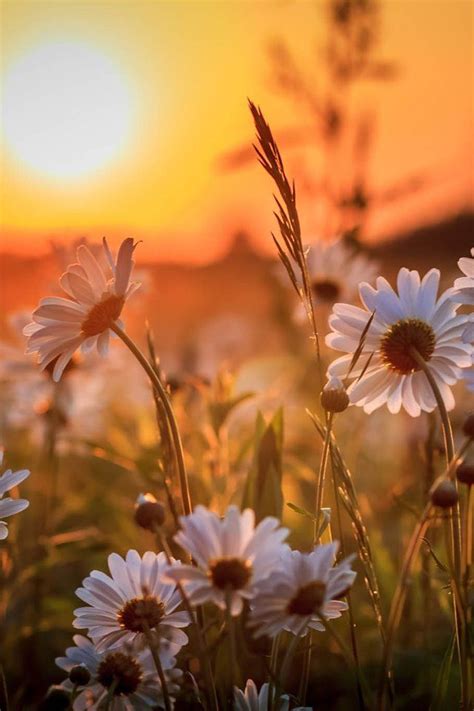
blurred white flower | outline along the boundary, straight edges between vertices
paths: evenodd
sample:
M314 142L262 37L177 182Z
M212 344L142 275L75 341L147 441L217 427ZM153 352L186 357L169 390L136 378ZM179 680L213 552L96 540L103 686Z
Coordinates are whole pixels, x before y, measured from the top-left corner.
M451 298L457 303L465 305L474 305L474 248L471 248L471 254L472 258L466 257L459 259L458 266L465 276L455 280L454 285L454 291Z
M191 554L197 565L182 565L170 568L166 572L167 577L182 582L191 602L196 605L211 601L224 610L229 603L231 615L235 616L241 613L244 599L252 599L257 584L272 573L279 558L283 546L282 542L288 534L288 529L280 527L280 523L276 518L266 517L255 527L255 513L250 509L245 509L241 514L236 506L229 506L223 519L203 506L198 505L192 514L180 518L182 529L175 537L176 541Z
M135 652L125 645L119 650L110 650L100 652L92 642L82 635L75 635L73 639L76 646L67 648L64 657L56 658L55 663L67 673L75 666L82 665L90 672L91 677L89 682L78 694L73 704L74 711L82 711L87 708L97 711L101 709L111 686L115 682L112 708L116 711L142 711L153 708L164 708L164 703L161 686L150 651L146 649L140 652ZM175 683L182 675L181 671L174 668L175 660L173 656L165 653L160 649L160 658L170 694L176 693L179 688ZM67 680L62 685L69 690L73 688L71 681Z
M249 679L246 684L244 692L234 686L234 697L235 711L267 711L268 707L269 683L263 684L259 693L253 680ZM276 711L288 711L289 707L289 699L286 695L281 697L276 705L274 701L272 708ZM311 711L311 707L296 707L292 711Z
M348 557L338 565L334 566L335 557L339 546L338 541L316 546L311 553L302 553L298 551L285 550L271 577L261 584L251 605L250 625L255 628L255 636L267 635L273 637L283 629L300 636L305 635L309 628L323 631L325 626L320 622L321 617L328 619L340 617L342 612L347 609L347 603L336 598L343 596L352 585L357 574L350 568L353 557Z
M163 645L167 644L170 653L174 656L188 641L186 634L180 629L190 624L189 615L183 611L176 611L181 602L181 596L174 582L164 582L161 577L168 566L164 553L146 552L142 557L134 550L129 550L125 559L115 553L109 554L108 561L111 577L99 571L93 571L83 582L83 587L76 590L76 595L89 606L75 609L74 627L88 630L89 635L96 645L98 651L119 647L124 644L135 644L135 648L140 648L147 644L146 634L149 629L155 639Z
M70 266L60 280L61 285L69 298L53 297L42 299L39 306L33 313L33 322L24 328L24 334L28 336L28 345L27 352L38 353L41 369L56 359L53 371L53 380L58 381L75 351L80 347L85 353L96 347L101 356L107 354L111 326L115 323L121 325L119 318L126 301L140 285L129 281L134 263L132 257L136 245L130 237L122 242L115 264L105 239L103 245L112 276L108 280L103 269L86 245L81 245L77 251L78 263Z
M471 367L463 371L464 375L464 380L468 389L471 391L474 391L474 347L473 347L472 354L472 360ZM470 314L469 318L469 322L463 334L463 341L470 344L474 346L474 314Z
M347 243L341 237L330 242L316 241L306 247L308 272L311 284L314 307L322 305L330 306L334 303L340 301L352 302L357 296L358 286L361 281L372 281L378 274L378 263ZM304 307L300 304L295 311L295 320L302 322L306 320L306 313ZM283 267L279 268L280 279L288 285L289 281L286 272Z
M30 471L26 470L21 470L14 472L9 468L0 476L0 540L5 540L8 536L8 530L7 523L1 519L9 517L26 509L29 505L29 501L25 499L14 499L10 497L3 498L5 493L17 486L30 475ZM0 467L3 462L3 451L0 450Z
M347 391L352 403L362 407L369 414L386 403L390 412L398 413L402 405L409 415L416 417L423 411L433 411L437 404L426 376L413 355L414 349L424 359L436 382L447 409L454 408L454 400L450 387L463 377L461 369L471 366L472 346L463 342L462 335L467 323L467 316L456 316L457 305L452 302L450 289L437 298L440 274L436 269L430 270L420 283L420 273L403 268L398 272L398 295L384 278L378 277L376 289L366 283L361 284L359 290L364 309L348 304L335 304L329 321L332 331L325 339L328 346L347 353L332 363L328 369L329 376L356 379ZM362 336L372 314L373 318L364 339L360 359L349 374L352 359L359 346Z

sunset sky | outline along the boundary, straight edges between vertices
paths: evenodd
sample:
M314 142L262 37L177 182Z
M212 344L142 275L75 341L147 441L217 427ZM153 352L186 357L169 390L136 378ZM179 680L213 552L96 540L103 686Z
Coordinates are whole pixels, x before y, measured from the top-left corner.
M272 226L271 184L255 160L233 171L222 170L222 156L252 142L253 130L247 106L247 96L261 105L277 136L290 127L308 123L296 114L295 104L274 89L267 45L274 39L284 39L302 65L312 67L317 82L319 52L324 40L324 3L269 0L258 2L201 2L197 0L166 2L45 2L2 2L1 72L3 141L0 147L2 250L34 254L47 250L49 239L100 238L104 233L114 241L129 234L144 240L143 254L150 258L207 261L223 252L235 230L246 229L257 243L271 248L268 233ZM397 79L365 88L363 98L376 112L376 136L370 171L372 185L380 192L419 174L427 181L421 190L375 211L369 224L368 239L377 239L473 206L473 4L468 0L384 0L380 55L398 65ZM307 199L300 206L304 226L311 233L314 207ZM282 148L290 171L298 177L298 153ZM76 119L69 126L61 114L68 101ZM67 161L62 160L65 150L71 153Z

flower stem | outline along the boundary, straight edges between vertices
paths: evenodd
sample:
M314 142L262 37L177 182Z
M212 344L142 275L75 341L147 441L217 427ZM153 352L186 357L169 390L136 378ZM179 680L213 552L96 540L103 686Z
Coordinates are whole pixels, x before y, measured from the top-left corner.
M235 626L231 608L232 594L232 590L226 590L226 626L229 642L230 671L231 687L229 697L229 706L231 710L234 708L234 686L236 686L237 670L237 656L236 647Z
M460 505L457 501L450 519L451 543L447 540L447 552L451 576L451 587L453 592L454 602L453 607L454 623L457 639L461 670L461 681L463 692L470 685L467 678L466 639L468 632L463 602L460 595L461 585L461 571L462 545L460 525ZM453 434L445 403L435 379L427 363L415 347L410 347L410 353L426 376L436 401L441 417L445 443L447 466L448 470L455 457Z
M143 624L145 636L154 661L155 666L159 677L165 706L165 711L172 711L172 706L165 675L155 641L153 637L148 623L144 619Z
M183 508L186 515L190 514L192 510L191 500L182 444L176 419L171 403L164 387L155 370L141 351L131 338L114 322L110 327L119 337L129 349L146 372L164 408L169 424L175 452L176 460L180 483Z
M181 583L177 580L176 586L181 596L185 609L194 625L200 657L203 661L205 671L210 707L213 711L218 711L218 704L217 695L213 673L208 651L201 628L197 621L189 599ZM172 555L167 541L160 527L155 525L155 531L159 545L165 554L168 565L172 565Z
M420 546L423 537L428 529L430 517L433 509L431 503L428 503L425 508L421 517L412 535L408 545L400 577L391 605L386 632L386 637L382 662L382 671L377 700L377 707L378 711L382 711L385 707L385 693L389 677L389 672L391 668L395 633L398 626L406 595L407 585L412 566Z
M103 703L103 707L105 711L109 711L111 708L116 688L118 684L118 680L116 677L108 689L107 695ZM102 703L101 706L102 708Z
M332 425L334 414L330 413L327 419L326 429L317 481L315 509L314 538L314 543L316 544L320 538L321 516L321 509L322 505L326 471L329 457Z

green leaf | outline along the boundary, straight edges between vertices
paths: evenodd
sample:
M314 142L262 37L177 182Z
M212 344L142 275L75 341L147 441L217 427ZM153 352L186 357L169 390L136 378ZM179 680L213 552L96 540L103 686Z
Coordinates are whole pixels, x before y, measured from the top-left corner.
M316 516L306 509L295 504L290 502L287 502L287 506L296 513L297 513L310 519L313 521L316 521Z
M455 635L453 635L443 658L438 674L435 687L435 692L433 696L433 702L430 707L430 711L443 711L446 707L445 703L448 687L455 645Z
M224 401L210 402L208 406L211 423L214 430L217 434L235 408L243 402L254 396L254 393L250 392L246 392Z
M253 508L258 522L266 516L274 516L281 518L283 506L282 479L283 470L282 459L283 437L283 413L280 408L267 426L262 415L258 412L255 431L255 450L254 461L248 475L244 490L242 506Z

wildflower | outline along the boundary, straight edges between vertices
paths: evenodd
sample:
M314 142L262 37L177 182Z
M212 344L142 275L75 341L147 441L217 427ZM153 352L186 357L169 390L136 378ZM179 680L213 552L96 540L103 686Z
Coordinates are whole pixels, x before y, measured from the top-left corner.
M430 492L431 501L436 506L443 508L451 508L456 504L459 498L455 484L449 479L444 479L434 484Z
M467 305L474 305L474 247L471 250L471 258L465 257L459 259L458 264L459 268L465 276L456 279L454 283L454 291L451 297L453 301L460 304Z
M7 469L0 477L0 540L5 540L8 536L8 528L6 523L1 519L11 516L24 510L29 506L29 501L25 499L13 499L9 497L2 498L6 492L11 490L27 478L31 473L27 470L20 470L13 473L11 469ZM0 449L0 466L2 465L3 459L3 453Z
M240 615L244 599L251 599L254 594L255 586L273 572L274 566L278 561L283 547L282 542L288 534L288 529L279 527L279 521L272 517L266 517L255 527L255 513L250 509L245 509L241 514L236 506L229 506L226 513L222 519L212 512L202 506L197 506L192 514L181 517L182 530L175 536L175 540L190 553L197 565L195 566L183 565L170 568L165 575L171 579L181 581L192 603L197 605L210 600L223 610L228 603L232 616Z
M358 285L362 281L372 281L377 275L378 265L372 260L363 254L359 252L340 238L329 242L317 241L306 247L308 272L315 305L325 304L330 305L338 301L346 301L351 302L357 294ZM302 321L305 317L304 309L298 309L295 315L297 319ZM282 278L287 275L282 273Z
M415 351L426 363L439 389L447 409L454 408L454 400L450 387L462 377L461 369L471 365L472 345L463 343L462 336L467 316L456 316L457 307L451 300L451 290L437 297L440 274L436 269L429 270L421 282L418 272L402 268L398 275L398 295L383 277L378 277L375 289L365 282L359 286L360 296L365 309L346 304L336 304L329 320L332 331L326 338L327 345L347 353L332 363L328 370L329 376L344 377L349 376L356 379L348 391L351 402L362 407L368 414L386 403L390 412L395 413L403 406L407 413L416 418L422 411L433 411L436 406L436 401L427 378L414 355ZM361 353L358 362L349 373L353 356L359 348ZM363 334L371 317L371 322L365 334Z
M106 699L112 684L115 684L113 693L114 699L112 706L115 711L131 711L135 709L164 708L161 687L150 651L146 649L140 652L135 652L126 644L118 650L99 651L93 643L82 635L75 635L73 639L76 646L67 648L66 656L55 659L57 666L71 674L72 669L82 665L89 673L89 680L77 696L73 705L74 711L79 711L86 708L94 710L102 708L101 703ZM178 689L175 682L183 672L174 668L175 658L160 652L160 657L170 693L175 693ZM64 689L70 690L74 686L68 678L63 684Z
M76 350L81 347L84 352L90 351L95 345L100 355L107 355L110 329L115 324L121 325L119 318L126 301L139 285L130 281L133 264L133 252L136 246L131 238L122 241L115 264L105 239L103 247L112 275L108 280L102 267L87 246L81 245L77 250L78 263L70 266L60 279L60 283L69 298L53 297L42 299L39 306L33 313L33 322L26 326L23 332L28 336L27 352L37 353L41 369L45 368L56 359L53 371L53 379L57 382Z
M145 494L140 494L136 501L134 518L137 525L147 530L153 531L164 523L165 517L165 508L163 504L157 501L155 497L152 494L149 493Z
M456 476L458 481L467 485L470 486L474 485L474 464L467 462L463 462L458 465L456 472Z
M268 707L269 683L263 684L259 693L253 680L249 679L246 684L244 692L234 686L234 705L235 711L267 711ZM287 695L280 697L278 704L271 707L278 711L288 711L289 707L289 699ZM297 707L292 711L311 711L310 707Z
M328 412L335 413L339 413L345 410L349 405L349 397L340 379L335 377L331 377L321 393L321 406Z
M100 651L126 644L135 644L138 649L147 644L147 636L150 632L157 642L165 644L173 655L177 654L180 648L188 642L186 634L180 629L190 624L188 613L176 610L182 600L174 582L162 582L162 575L168 565L164 553L146 552L142 557L134 550L129 550L125 559L114 552L107 558L111 577L99 571L93 571L83 582L83 587L76 590L77 596L89 605L75 610L74 628L87 629L89 635Z
M464 381L469 391L474 391L474 314L470 314L468 324L465 329L462 338L464 343L471 344L472 349L471 360L471 367L463 371L464 377Z
M333 567L339 543L333 542L316 546L311 553L303 553L286 549L283 553L279 564L270 578L260 585L256 596L251 606L250 625L256 628L255 636L267 635L273 637L283 629L298 635L304 636L308 629L325 630L320 618L330 619L338 617L347 609L347 603L337 598L342 597L352 585L356 574L351 568L352 557L347 558L338 565Z

